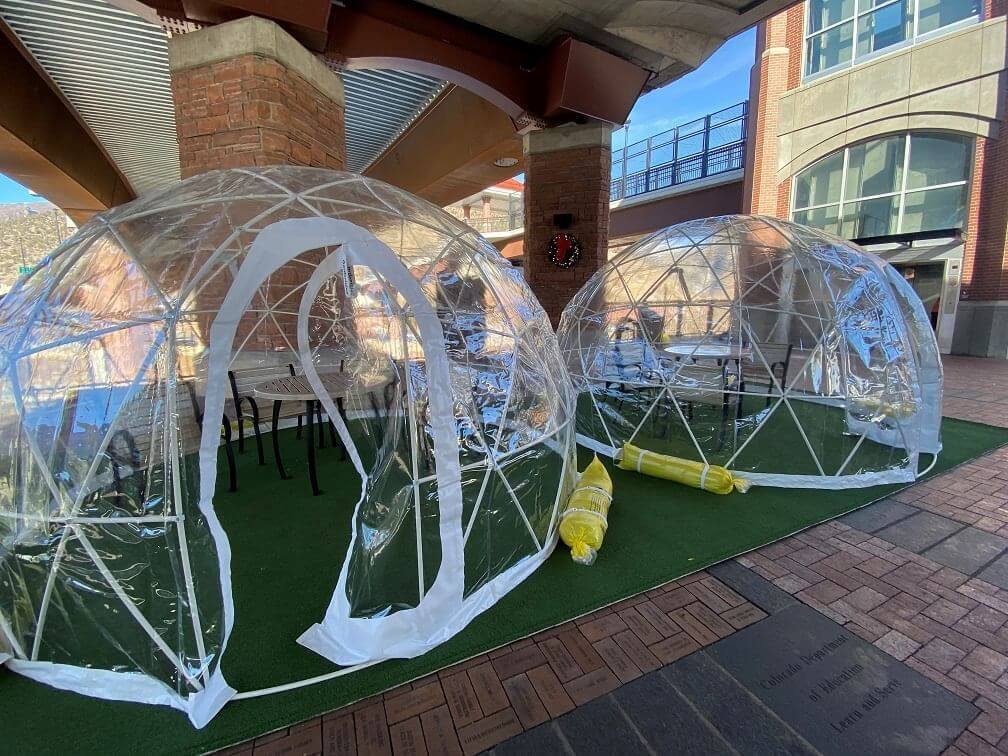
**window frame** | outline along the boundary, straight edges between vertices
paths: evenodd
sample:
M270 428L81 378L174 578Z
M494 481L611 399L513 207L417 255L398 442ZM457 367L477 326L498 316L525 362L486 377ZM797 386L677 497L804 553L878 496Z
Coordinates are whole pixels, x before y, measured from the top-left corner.
M922 34L918 33L920 0L905 0L913 5L911 31L905 40L859 57L857 53L858 31L858 23L861 17L866 16L882 8L899 3L902 0L886 0L874 6L869 6L870 0L853 0L853 15L810 33L811 7L811 0L806 0L803 4L803 28L801 52L801 83L810 82L902 50L915 45L984 21L983 3L979 3L979 9L976 14ZM847 23L852 24L851 43L851 54L848 60L812 73L808 71L809 40ZM860 6L863 4L867 6L863 11Z
M976 153L976 136L959 132L924 129L883 134L848 144L843 147L843 154L839 201L813 204L797 209L795 183L800 174L813 168L834 155L835 151L820 158L791 176L791 190L789 194L789 219L795 222L795 213L837 207L837 235L843 236L845 207L869 200L896 197L898 201L895 234L903 233L904 214L907 196L952 187L967 187L967 203L961 228L965 231L968 218L968 205ZM904 151L900 187L898 191L846 198L850 151L857 146L898 136L904 137ZM966 177L960 180L911 189L907 189L912 148L914 135L923 136L950 136L959 137L969 144L969 152L966 158Z

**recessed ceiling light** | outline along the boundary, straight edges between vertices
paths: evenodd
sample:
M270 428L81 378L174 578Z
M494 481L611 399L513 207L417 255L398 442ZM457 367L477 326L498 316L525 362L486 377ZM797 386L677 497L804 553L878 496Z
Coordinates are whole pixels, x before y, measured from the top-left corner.
M510 168L516 166L519 162L517 158L511 157L501 157L493 161L494 165L501 168Z

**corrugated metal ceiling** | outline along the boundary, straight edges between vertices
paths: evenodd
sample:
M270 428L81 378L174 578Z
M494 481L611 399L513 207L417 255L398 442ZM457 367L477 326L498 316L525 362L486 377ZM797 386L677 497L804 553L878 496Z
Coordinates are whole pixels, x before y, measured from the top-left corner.
M98 139L139 194L179 180L179 165L167 54L167 36L161 27L100 0L0 0L0 14ZM348 169L359 172L369 166L446 86L445 82L405 72L386 70L343 71L346 101L346 132Z

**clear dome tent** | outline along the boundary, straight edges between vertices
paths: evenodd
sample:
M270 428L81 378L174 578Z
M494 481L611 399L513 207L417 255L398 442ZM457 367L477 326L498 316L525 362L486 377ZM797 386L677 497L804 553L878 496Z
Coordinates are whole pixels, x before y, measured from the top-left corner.
M477 233L441 210L382 182L320 169L277 167L209 172L96 217L18 283L0 307L0 664L44 683L94 696L174 706L202 727L235 695L220 669L235 622L228 537L214 509L227 492L225 428L234 428L238 411L230 393L230 373L300 377L313 388L361 480L356 509L332 510L351 537L329 604L300 638L275 638L276 645L298 642L346 668L387 658L416 656L446 640L530 574L555 545L558 509L574 484L573 397L547 316L520 277ZM337 398L328 393L333 373L343 374L347 389ZM291 483L291 497L310 495Z
M615 458L625 444L731 470L754 484L838 488L915 480L921 463L932 462L940 450L941 362L928 314L910 286L893 267L854 245L814 229L770 218L728 215L682 223L653 234L616 255L588 281L563 312L558 339L578 396L577 441Z

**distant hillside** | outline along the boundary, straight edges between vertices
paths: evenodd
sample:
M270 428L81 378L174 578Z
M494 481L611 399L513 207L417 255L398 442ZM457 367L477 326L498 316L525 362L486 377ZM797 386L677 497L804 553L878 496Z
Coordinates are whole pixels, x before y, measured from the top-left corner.
M48 202L10 205L0 205L0 293L8 291L19 275L19 268L23 265L32 266L56 247L75 230L71 225L68 229L68 217Z

